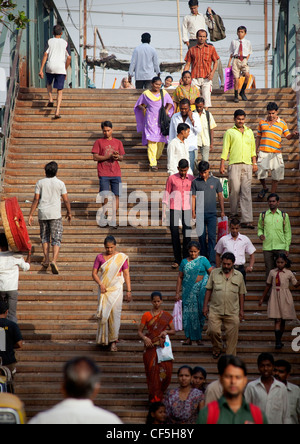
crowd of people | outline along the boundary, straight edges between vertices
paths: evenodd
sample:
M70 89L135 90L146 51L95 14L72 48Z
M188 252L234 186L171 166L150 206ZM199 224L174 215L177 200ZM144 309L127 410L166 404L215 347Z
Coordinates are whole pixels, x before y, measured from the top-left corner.
M162 208L162 222L167 225L167 210L170 210L170 227L174 257L171 269L178 270L177 286L174 282L175 302L182 302L182 323L185 336L184 346L203 345L203 331L207 319L207 336L212 345L212 358L218 361L219 380L206 387L207 371L201 367L182 366L178 371L178 388L169 390L173 372L173 357L167 354L171 338L176 334L172 315L162 309L163 297L158 290L151 295L152 309L143 315L137 335L145 343L144 362L151 405L148 418L148 424L296 423L300 423L300 389L287 381L292 367L287 361L275 361L272 355L264 353L258 357L259 379L248 384L246 366L237 356L240 323L244 320L244 308L247 291L247 274L255 271L255 247L249 238L241 233L241 229L254 229L252 198L252 180L255 172L263 187L257 198L263 200L269 191L266 182L270 169L272 173L272 189L267 201L270 208L259 215L258 237L262 243L266 272L266 287L258 305L268 299L268 317L274 321L275 349L280 351L284 345L282 340L287 320L298 320L290 287L300 287L300 283L292 272L289 256L292 234L289 215L280 209L280 196L276 194L279 182L285 178L281 142L284 135L288 140L299 138L299 132L290 133L286 123L278 115L278 104L267 104L267 117L259 122L257 140L246 122L246 111L239 109L233 114L234 126L225 132L219 174L225 176L227 159L230 194L230 233L217 240L217 199L220 207L221 219L226 220L222 182L211 173L209 157L214 145L215 118L211 112L211 84L218 65L219 57L213 45L207 43L208 33L205 26L212 30L215 25L214 12L208 7L206 18L198 12L198 1L190 0L191 16L184 21L184 37L188 51L180 85L171 97L167 90L170 83L162 84L156 51L150 46L151 36L143 33L142 44L134 53L128 77L122 80L122 88L131 88L133 75L136 80L136 88L145 90L134 107L138 132L142 132L142 142L147 148L151 173L157 173L159 161L167 144L168 176ZM125 282L127 291L125 301L132 302L129 256L118 251L117 240L109 235L104 242L104 252L96 257L91 276L98 287L97 344L108 348L117 353ZM57 178L58 166L55 161L45 166L45 177L37 182L28 222L31 227L37 207L44 257L41 265L45 271L50 267L54 275L59 274L58 260L63 234L61 198L67 209L66 219L71 223L72 212L65 184ZM5 236L0 235L0 329L4 330L7 338L7 351L0 351L1 362L15 372L15 348L22 347L22 336L17 324L18 267L28 272L30 266L30 255L25 261L10 254ZM103 137L95 142L92 152L97 168L101 194L112 193L115 197L112 219L108 218L106 197L99 218L100 226L118 227L117 216L122 188L120 163L126 154L122 142L114 137L112 121L104 121L102 125ZM239 95L246 101L245 91L249 78L248 60L252 52L251 43L245 40L247 29L241 25L238 30L239 40L231 43L230 56L236 81L234 101L238 103L239 81L242 74L246 80ZM63 387L68 398L94 400L99 388L98 371L90 361L78 360L65 368L65 377L69 379L78 371L79 380L94 377L91 389L73 393L67 384ZM66 57L66 48L61 38L62 30L56 26L53 41L45 54L40 75L48 58L47 80L49 96L49 107L53 107L52 80L60 91L62 77L56 78L56 63ZM77 402L66 401L48 416L48 421L59 421L64 413L80 407ZM89 402L80 405L96 420L98 413ZM168 131L162 131L161 109L170 119ZM191 241L192 224L196 225L197 241ZM55 118L60 119L61 93ZM157 353L165 350L167 356L159 361ZM33 423L44 421L47 415L38 417ZM179 238L182 224L183 249ZM225 345L223 339L222 326L225 331ZM49 259L52 245L53 259ZM198 161L199 152L203 160Z

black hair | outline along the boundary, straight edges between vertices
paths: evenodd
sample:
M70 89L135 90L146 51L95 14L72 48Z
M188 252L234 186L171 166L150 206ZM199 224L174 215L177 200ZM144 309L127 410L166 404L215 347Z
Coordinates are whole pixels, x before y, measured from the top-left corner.
M247 34L247 28L244 26L239 26L237 30L238 31L242 30L246 32Z
M117 243L117 242L115 238L113 237L115 236L110 235L106 237L104 241L104 246L105 246L110 243L114 244L116 247Z
M190 127L188 124L184 123L180 123L177 128L177 134L179 134L183 131L185 131L191 128Z
M263 352L265 353L261 353L258 357L257 362L258 367L260 366L262 362L267 360L271 362L272 366L275 363L274 358L272 354L267 352Z
M142 33L141 39L142 43L150 43L151 41L151 35L148 33L144 33L143 35Z
M183 79L183 78L186 74L190 74L191 77L191 72L186 70L187 71L183 71L181 78Z
M275 102L269 102L267 106L267 111L278 111L279 107L278 106Z
M280 199L279 195L275 193L271 193L268 197L267 199L268 201L272 198L276 198L276 201L279 202L280 200Z
M240 227L241 223L240 220L238 218L234 218L230 220L230 226L232 225L236 225L234 226L239 225Z
M210 169L210 165L209 163L205 161L201 161L198 166L199 173L202 173Z
M231 260L234 264L236 260L236 259L234 254L230 252L227 252L223 254L221 258L222 260L226 259L227 260Z
M235 111L234 115L234 119L235 119L239 116L245 116L245 117L247 116L245 111L241 109L239 109Z
M218 370L218 374L220 375L224 373L224 369L227 367L227 363L235 356L232 355L223 355L219 358L217 366Z
M4 248L8 249L8 242L5 234L3 233L1 233L0 236L0 245L3 249Z
M205 32L207 37L208 37L208 32L204 29L199 29L197 32L196 37L198 38L199 33L201 32Z
M160 81L162 82L161 78L159 76L157 76L155 77L151 80L152 85L153 84L157 82Z
M186 159L182 159L179 161L178 168L180 169L184 169L189 168L189 163Z
M159 297L161 301L163 300L162 293L158 291L154 291L151 295L151 299L153 302L154 297Z
M186 369L188 370L191 376L192 376L192 371L193 371L191 367L187 365L184 365L180 367L177 373L178 377L180 373L182 371L180 370Z
M225 372L228 366L232 365L234 367L242 369L244 373L244 376L248 376L246 375L248 374L246 364L239 358L235 356L233 356L228 359L226 363L226 364L221 370L220 376L222 376Z
M286 263L286 268L289 269L291 268L292 264L291 260L286 256L287 255L283 253L279 253L276 258L276 263L279 258L284 260Z
M152 425L154 421L152 414L156 413L161 407L165 407L165 405L161 402L155 402L150 404L149 410L146 422L146 425Z
M8 310L9 309L7 301L3 300L0 300L0 315L1 315L5 314Z
M201 250L201 246L199 242L195 241L191 241L188 245L187 247L188 251L193 247L197 248L200 252Z
M287 361L282 359L280 360L275 361L274 365L276 366L274 367L283 367L285 368L287 373L290 374L292 369L292 367L290 363Z
M63 31L62 26L60 25L55 25L53 29L53 34L54 36L58 36L62 35Z
M190 100L186 98L182 99L180 102L180 106L183 105L189 105L190 107L191 103L190 105Z
M47 179L48 178L52 178L56 176L58 171L58 164L55 162L49 162L45 167L45 171Z
M198 0L189 0L189 7L198 6L199 4Z
M90 399L97 385L100 381L100 370L96 364L91 360L85 357L79 357L72 360L67 363L64 368L64 388L69 398L78 399ZM88 370L89 371L82 372L78 371L81 364L85 364Z
M171 79L173 83L173 79L174 80L172 76L171 77L170 75L166 77L165 80L165 81L169 79Z
M101 123L101 126L102 130L106 127L108 127L112 129L113 127L113 125L111 121L105 121Z
M192 371L192 376L193 376L198 373L202 373L203 376L206 380L207 376L207 371L203 368L199 366L196 366Z
M199 97L195 100L195 104L205 103L205 101L203 97Z

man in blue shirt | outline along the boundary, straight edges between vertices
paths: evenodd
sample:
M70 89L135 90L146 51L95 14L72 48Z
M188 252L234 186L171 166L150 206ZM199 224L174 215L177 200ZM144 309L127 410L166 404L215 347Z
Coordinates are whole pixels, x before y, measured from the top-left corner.
M156 76L160 76L160 69L157 52L154 48L150 46L151 39L151 35L147 33L142 35L142 44L134 50L129 71L129 81L131 82L133 76L135 76L136 84L136 89L150 89L151 85L151 80Z

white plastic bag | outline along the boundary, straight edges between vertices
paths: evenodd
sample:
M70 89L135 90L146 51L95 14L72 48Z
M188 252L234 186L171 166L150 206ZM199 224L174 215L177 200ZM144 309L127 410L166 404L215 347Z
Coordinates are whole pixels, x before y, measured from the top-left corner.
M171 343L169 336L167 335L165 339L164 348L158 347L157 350L158 363L174 360Z

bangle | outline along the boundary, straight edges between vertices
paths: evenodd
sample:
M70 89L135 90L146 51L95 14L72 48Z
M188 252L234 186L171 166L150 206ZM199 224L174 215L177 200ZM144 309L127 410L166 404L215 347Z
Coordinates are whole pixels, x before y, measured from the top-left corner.
M127 289L127 293L132 293L132 291L128 291Z

